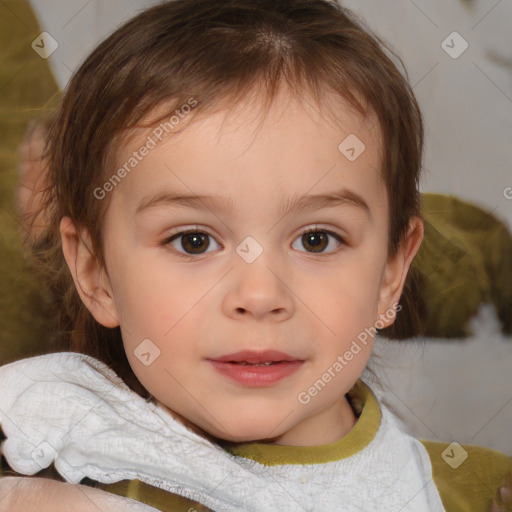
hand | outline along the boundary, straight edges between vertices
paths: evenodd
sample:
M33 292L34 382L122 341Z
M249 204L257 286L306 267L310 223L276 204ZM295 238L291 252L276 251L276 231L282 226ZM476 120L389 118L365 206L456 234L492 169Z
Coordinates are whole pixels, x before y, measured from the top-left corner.
M33 477L2 477L0 481L0 512L126 512L159 512L151 506L127 498L84 485L67 483L45 478Z
M32 239L36 239L46 226L47 222L44 213L40 211L42 206L42 194L44 183L48 169L47 159L43 156L46 143L46 128L41 122L31 121L28 125L22 142L18 149L20 160L19 167L20 181L16 191L16 202L18 210L21 215L24 229Z
M507 473L503 479L489 510L489 512L507 512L512 510L512 470Z

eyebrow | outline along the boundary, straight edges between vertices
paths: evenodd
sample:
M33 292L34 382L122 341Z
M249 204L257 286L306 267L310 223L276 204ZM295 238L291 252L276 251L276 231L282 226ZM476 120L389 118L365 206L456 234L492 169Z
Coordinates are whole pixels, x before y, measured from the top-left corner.
M202 210L216 210L228 214L232 214L235 208L232 198L226 197L216 197L208 195L192 195L167 192L162 192L143 199L137 208L135 213L137 215L149 209L162 206L174 207L191 208ZM348 206L355 207L364 211L367 215L371 217L370 209L366 201L358 194L346 188L343 188L328 194L306 195L305 196L289 198L280 208L280 214L298 213L309 210L314 211L326 208L332 208L342 206Z

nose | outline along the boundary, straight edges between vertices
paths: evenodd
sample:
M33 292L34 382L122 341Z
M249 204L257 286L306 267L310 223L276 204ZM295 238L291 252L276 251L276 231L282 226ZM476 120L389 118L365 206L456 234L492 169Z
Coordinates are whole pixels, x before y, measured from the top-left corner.
M226 315L239 320L245 317L260 321L265 320L272 322L279 322L290 318L294 313L296 305L295 296L293 292L293 287L290 283L290 273L283 269L274 262L269 261L269 258L262 255L255 261L251 263L240 260L230 274L229 288L224 298L223 308Z

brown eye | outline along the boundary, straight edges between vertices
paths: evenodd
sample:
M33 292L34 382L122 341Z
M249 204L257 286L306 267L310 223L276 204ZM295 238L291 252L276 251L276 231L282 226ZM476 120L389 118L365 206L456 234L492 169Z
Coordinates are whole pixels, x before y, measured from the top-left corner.
M203 233L190 233L182 236L181 246L188 252L193 253L197 252L201 253L209 247L208 235Z
M307 233L303 234L302 239L302 243L304 247L308 249L311 248L311 252L322 252L327 247L328 243L328 238L324 232L316 232L312 233Z
M171 245L181 256L194 255L200 255L206 253L210 245L210 240L211 236L207 233L193 230L188 231L183 231L175 234L163 241L163 245Z
M324 253L326 248L330 246L330 238L334 238L340 245L344 245L344 241L340 235L331 231L314 228L315 229L310 229L303 233L300 238L300 245L306 249L309 253ZM332 253L334 251L330 249L326 254Z

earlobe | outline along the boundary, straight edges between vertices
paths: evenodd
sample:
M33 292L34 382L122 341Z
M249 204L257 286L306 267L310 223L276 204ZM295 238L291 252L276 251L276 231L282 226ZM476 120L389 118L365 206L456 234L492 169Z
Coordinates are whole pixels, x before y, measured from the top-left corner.
M70 217L65 217L61 219L60 228L62 247L64 256L73 278L77 290L83 303L98 322L106 327L115 327L119 325L119 320L113 292L106 272L90 249L89 236L85 227L78 232Z
M410 221L407 236L399 248L396 254L388 259L385 270L381 286L379 305L379 312L380 318L396 306L399 302L409 269L412 262L419 249L423 238L424 230L424 226L422 220L418 217L413 217ZM387 327L392 324L395 318L393 314L384 326Z

